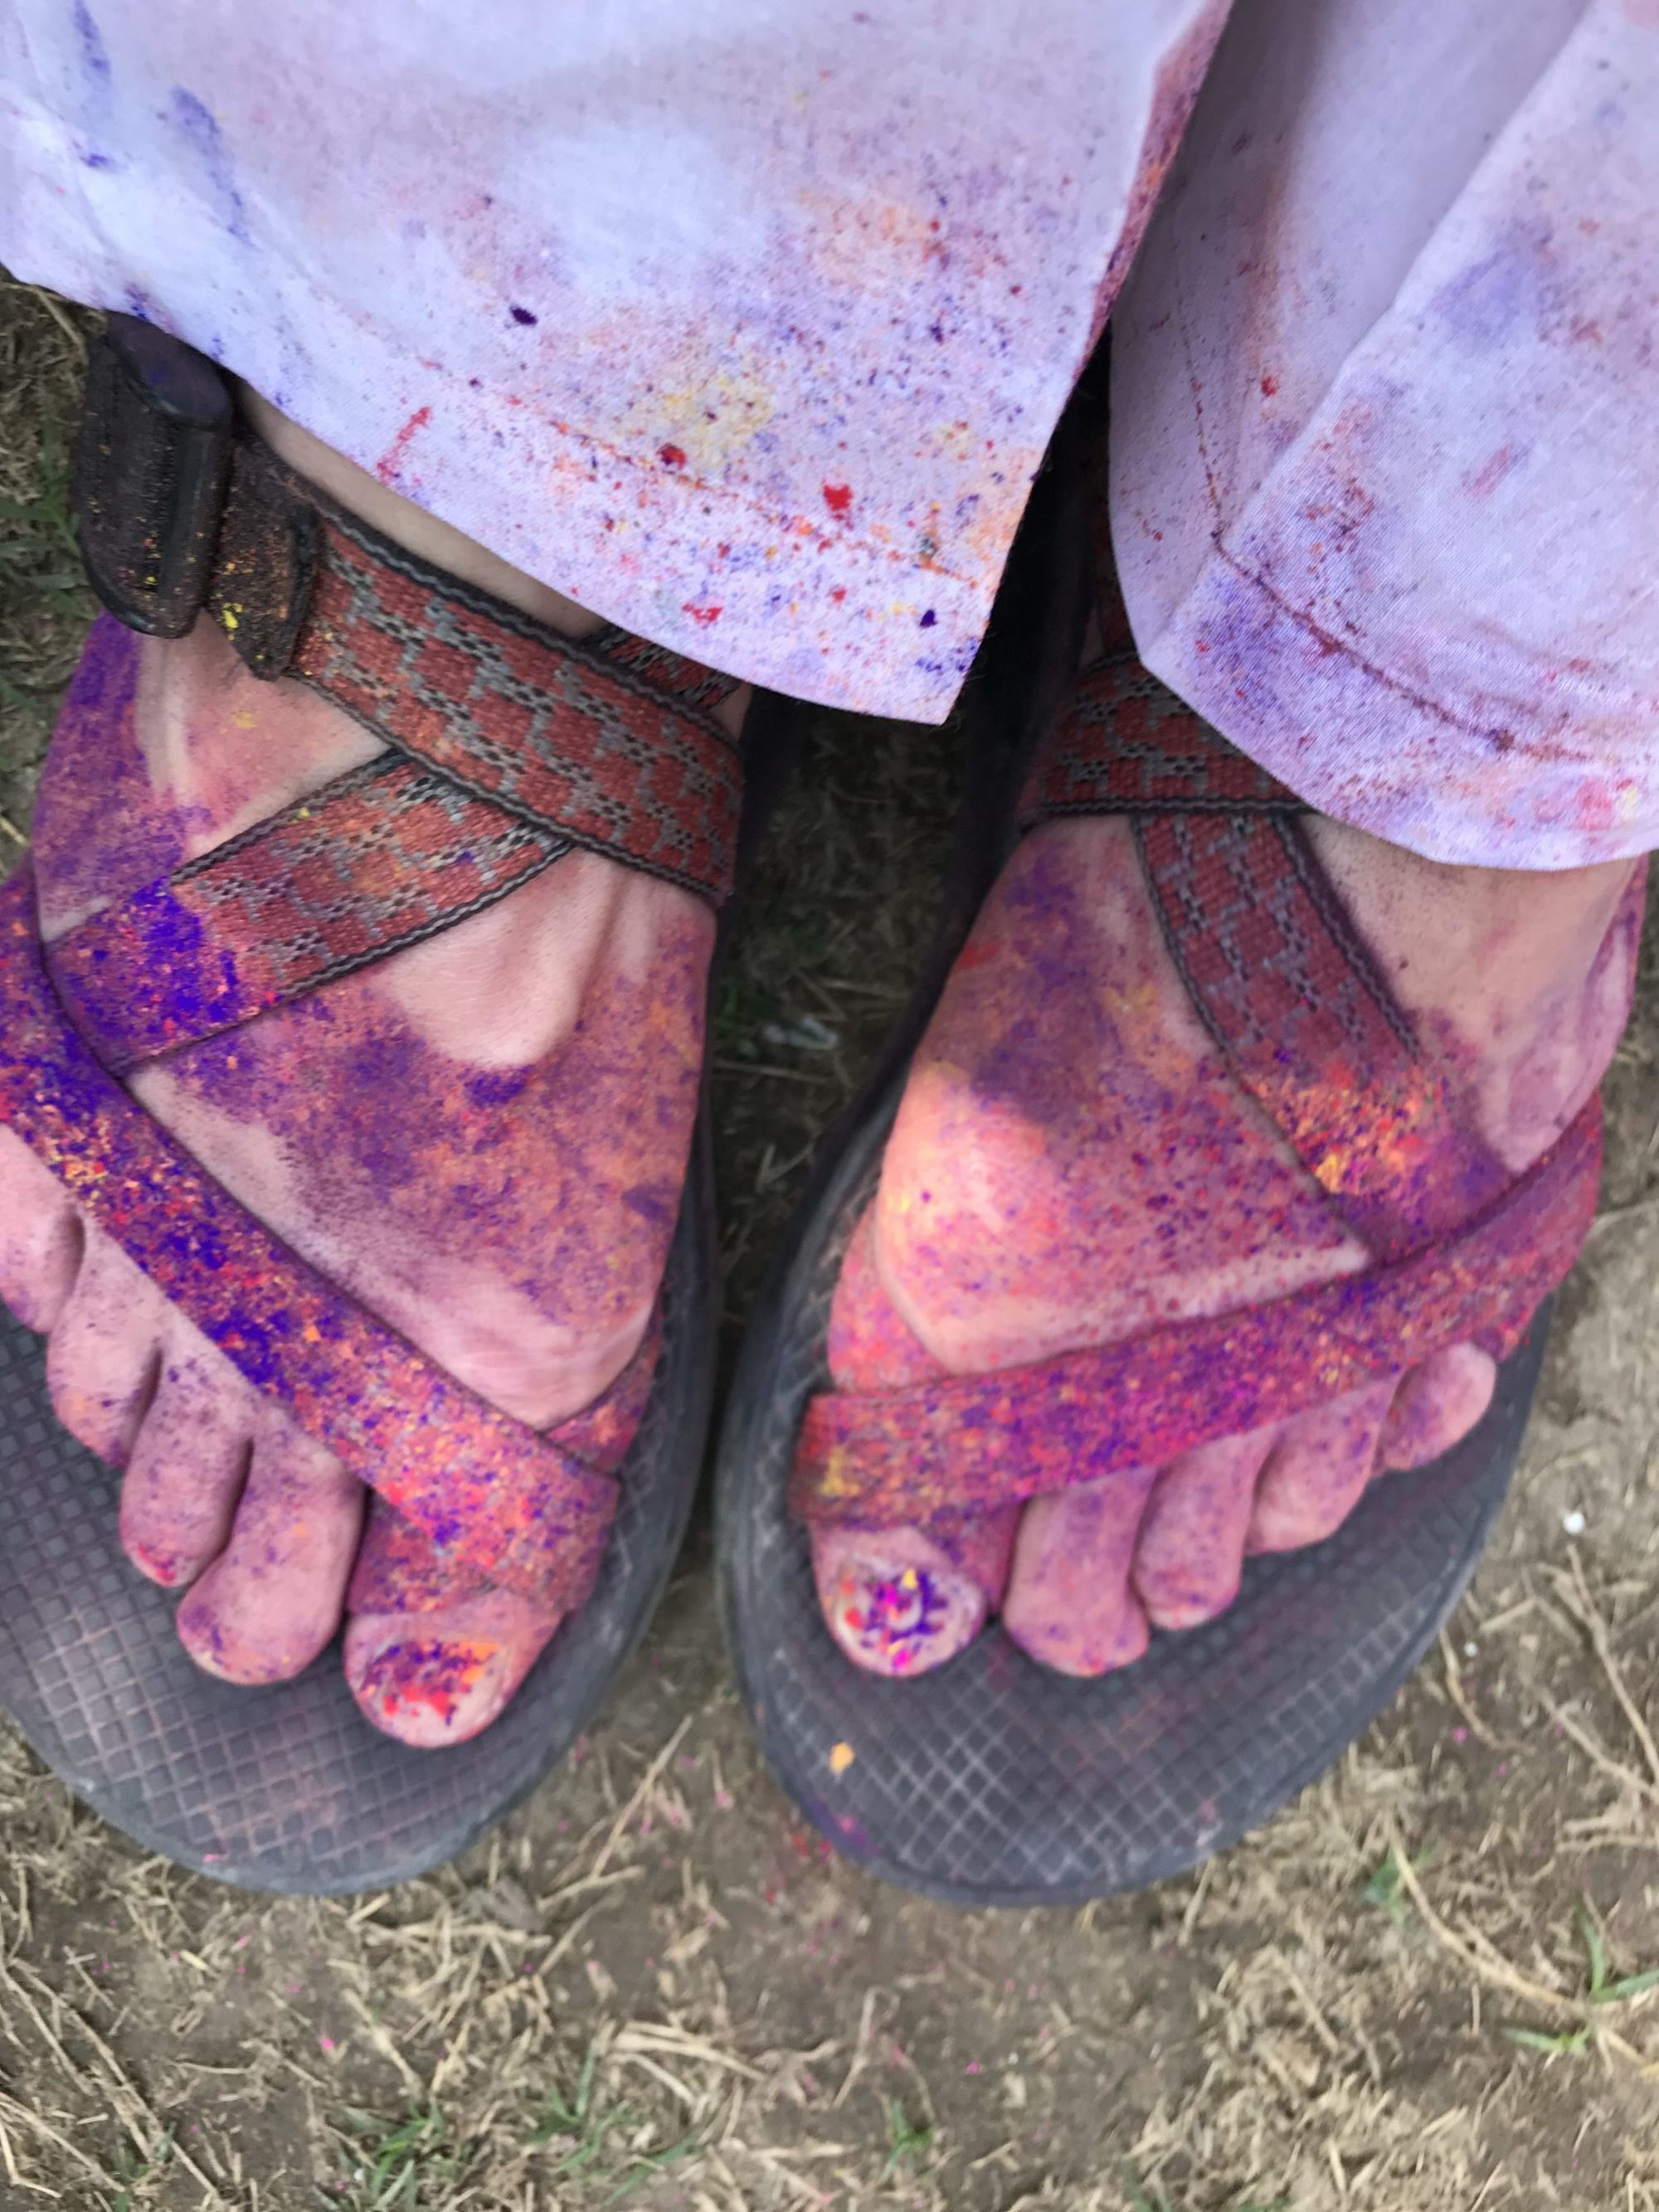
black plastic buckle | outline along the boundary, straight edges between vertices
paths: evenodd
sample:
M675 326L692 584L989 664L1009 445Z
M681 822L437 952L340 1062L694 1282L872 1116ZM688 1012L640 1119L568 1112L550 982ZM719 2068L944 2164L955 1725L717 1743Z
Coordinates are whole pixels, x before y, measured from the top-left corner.
M229 389L215 364L179 341L134 318L111 314L105 336L90 348L84 410L76 456L73 493L80 544L90 583L105 606L133 629L170 639L189 632L207 597L232 451L233 410Z

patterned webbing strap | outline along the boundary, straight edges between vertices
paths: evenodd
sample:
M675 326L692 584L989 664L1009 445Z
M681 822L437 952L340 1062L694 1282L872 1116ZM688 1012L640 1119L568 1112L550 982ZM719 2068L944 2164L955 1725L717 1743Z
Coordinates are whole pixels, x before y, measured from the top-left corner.
M720 902L730 890L741 793L739 754L710 710L734 688L729 680L611 627L574 642L410 555L360 523L245 436L235 444L206 604L258 674L289 674L321 693L388 744L389 753L90 918L53 945L49 967L67 1008L107 1066L124 1072L158 1053L214 1035L440 931L495 902L576 845L605 853Z
M1106 651L1087 669L1042 748L1021 805L1022 824L1077 813L1128 817L1170 953L1211 1038L1249 1094L1381 1265L1265 1304L1027 1366L876 1393L823 1393L809 1403L797 1449L790 1498L804 1518L896 1526L993 1508L1115 1473L1157 1464L1206 1441L1274 1421L1463 1340L1507 1357L1538 1304L1571 1268L1594 1214L1601 1152L1600 1099L1518 1180L1468 1125L1330 884L1304 828L1303 804L1206 726L1135 659L1121 599L1107 584L1100 612Z
M1443 1071L1421 1048L1413 1028L1328 878L1306 830L1304 805L1199 718L1134 657L1121 601L1110 584L1102 621L1112 644L1085 672L1042 750L1021 804L1022 825L1073 813L1128 817L1167 946L1203 1024L1240 1085L1255 1099L1361 1241L1381 1260L1398 1259L1470 1219L1510 1182L1510 1172L1460 1112Z
M791 1507L807 1520L890 1526L919 1524L942 1514L982 1512L1117 1473L1157 1466L1206 1441L1255 1429L1415 1364L1439 1347L1472 1340L1501 1360L1516 1346L1535 1308L1571 1268L1594 1215L1601 1151L1600 1101L1595 1101L1551 1150L1479 1221L1403 1261L1212 1319L1164 1325L1120 1343L983 1375L954 1376L890 1392L821 1394L810 1402L796 1449Z

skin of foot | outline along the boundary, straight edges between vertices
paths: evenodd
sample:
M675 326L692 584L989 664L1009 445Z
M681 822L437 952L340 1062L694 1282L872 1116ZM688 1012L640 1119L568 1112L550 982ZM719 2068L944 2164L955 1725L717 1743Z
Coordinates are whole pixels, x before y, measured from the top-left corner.
M855 1391L1010 1367L1268 1299L1365 1267L1371 1258L1228 1072L1199 1021L1163 940L1127 824L1083 817L1042 825L1019 845L981 912L914 1061L873 1201L852 1238L832 1309L828 1357L837 1388ZM819 1601L839 1645L856 1664L895 1675L920 1672L955 1656L996 1608L1010 1637L1043 1665L1087 1676L1133 1662L1155 1627L1179 1630L1212 1618L1233 1600L1247 1555L1315 1543L1338 1528L1371 1479L1438 1456L1476 1423L1490 1401L1497 1370L1484 1352L1465 1344L1272 1426L1212 1441L1174 1460L944 1528L813 1532ZM1318 857L1422 1038L1448 1070L1465 1114L1515 1173L1540 1156L1590 1097L1629 1014L1640 927L1641 872L1631 862L1542 876L1440 866L1322 817L1310 823Z
M649 1324L678 1211L696 1109L713 913L691 894L601 856L569 854L484 913L223 1036L185 1048L134 1073L131 1091L229 1191L320 1271L500 1409L539 1428L557 1425L601 1395L636 1353ZM0 1127L0 1294L24 1323L48 1334L48 1381L58 1416L80 1441L122 1469L121 1538L136 1567L181 1595L178 1632L198 1664L237 1683L270 1683L310 1664L340 1626L365 1522L367 1492L174 1310L13 1135ZM171 643L100 625L71 689L39 793L33 859L46 939L379 752L379 740L301 685L255 680L207 621ZM344 1664L355 1696L375 1724L417 1746L463 1741L498 1715L557 1626L558 1614L501 1589L454 1581L430 1553L368 1577L369 1601L348 1620ZM246 393L245 409L278 453L390 537L572 637L599 627L595 618L396 495ZM739 691L720 711L735 736L747 702Z

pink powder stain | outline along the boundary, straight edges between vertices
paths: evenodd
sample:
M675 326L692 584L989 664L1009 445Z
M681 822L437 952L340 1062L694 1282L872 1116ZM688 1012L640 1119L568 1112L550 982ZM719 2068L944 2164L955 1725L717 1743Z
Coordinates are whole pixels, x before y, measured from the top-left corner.
M1514 441L1506 441L1479 469L1469 472L1463 477L1463 488L1471 497L1480 500L1488 497L1524 456L1526 447L1517 449Z
M826 481L822 485L823 498L831 514L840 522L849 520L853 496L852 487L844 483L832 483Z
M690 602L684 602L682 606L682 611L701 626L706 628L719 621L723 611L721 605Z
M400 473L408 448L416 436L431 420L433 410L430 404L422 404L409 416L374 466L374 472L383 483L392 484Z

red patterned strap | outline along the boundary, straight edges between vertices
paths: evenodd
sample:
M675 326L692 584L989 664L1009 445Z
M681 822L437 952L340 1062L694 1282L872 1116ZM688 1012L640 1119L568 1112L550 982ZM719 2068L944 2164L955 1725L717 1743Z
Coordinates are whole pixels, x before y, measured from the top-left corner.
M67 1010L106 1066L123 1073L156 1054L214 1036L447 927L501 899L575 845L587 846L719 901L729 890L741 789L738 750L710 711L733 686L696 664L611 627L575 644L392 546L246 440L237 445L208 600L255 672L305 681L386 740L394 750L88 919L52 946L47 964Z
M41 964L32 877L25 869L0 891L0 1116L52 1171L86 1216L105 1231L248 1379L427 1537L445 1571L499 1584L562 1610L580 1603L592 1585L617 1497L611 1475L651 1347L599 1406L553 1433L541 1434L498 1412L335 1288L233 1200L101 1067L64 1018Z
M441 931L501 898L571 848L568 843L393 754L381 757L89 918L47 949L47 969L64 1007L105 1066L119 1074L177 1047L212 1036Z
M461 786L544 830L670 879L719 904L730 890L742 787L737 745L710 711L735 687L730 680L611 628L574 641L394 544L283 465L255 439L237 445L206 605L258 673L301 679L395 747Z
M1113 586L1103 624L1116 641L1084 674L1042 750L1020 807L1023 824L1072 813L1128 816L1167 946L1200 1018L1237 1082L1259 1104L1354 1232L1379 1259L1398 1259L1469 1219L1507 1187L1510 1173L1460 1110L1443 1069L1428 1054L1330 884L1305 831L1305 806L1193 713L1136 659Z

